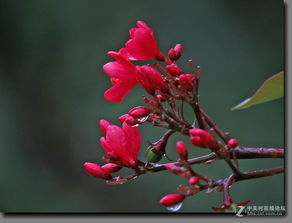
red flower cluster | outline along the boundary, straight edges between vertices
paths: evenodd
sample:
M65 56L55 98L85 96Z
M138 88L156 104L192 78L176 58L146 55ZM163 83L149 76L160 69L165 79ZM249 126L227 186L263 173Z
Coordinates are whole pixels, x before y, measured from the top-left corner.
M107 63L103 67L104 72L110 77L111 81L114 86L107 90L104 94L104 99L110 101L117 102L121 102L128 93L139 83L149 94L153 95L157 92L169 93L169 86L165 83L165 79L159 71L149 65L135 66L131 61L142 60L146 60L155 59L159 61L163 61L168 64L166 68L171 75L177 76L183 73L181 69L175 64L176 60L181 56L182 50L182 45L178 44L169 51L168 59L159 50L152 29L148 27L146 23L138 20L137 24L137 28L132 28L130 31L130 40L126 42L125 47L116 52L111 51L107 54L117 61Z
M182 141L176 142L176 150L179 158L177 163L171 163L160 165L153 164L161 160L164 155L167 159L166 148L169 137L177 131L184 135L190 135L190 141L195 146L208 148L220 155L221 148L228 150L235 148L238 144L235 139L230 139L225 147L214 138L207 130L209 124L207 118L200 116L200 109L198 105L198 87L200 76L200 67L197 67L197 72L195 73L192 62L190 61L191 74L185 74L177 64L177 60L182 56L182 44L177 44L169 50L167 57L159 50L153 31L145 22L137 21L137 27L130 30L130 39L126 42L125 47L116 52L111 50L107 54L116 61L106 63L103 67L104 72L109 76L113 86L104 93L104 100L116 102L121 102L128 93L138 84L150 95L142 97L146 107L140 106L130 109L128 113L119 117L122 127L113 124L105 120L100 120L100 128L105 136L99 139L106 156L102 160L108 163L102 166L88 162L84 163L84 168L88 174L106 180L110 184L121 184L142 174L154 170L161 170L165 169L172 173L186 178L190 185L180 185L177 190L184 194L168 194L160 200L161 204L172 210L180 208L183 201L187 196L191 196L206 188L208 182L208 190L210 180L196 172L190 165L196 163L188 159L188 149ZM148 142L149 147L144 154L148 162L138 161L141 141L138 126L147 121L153 125L166 128L167 132L156 142ZM184 118L183 105L179 108L178 100L190 104L193 108L200 128L195 128ZM134 169L134 174L125 177L123 176L113 177L112 174L124 167ZM157 60L151 65L134 65L135 61L142 61L151 59Z

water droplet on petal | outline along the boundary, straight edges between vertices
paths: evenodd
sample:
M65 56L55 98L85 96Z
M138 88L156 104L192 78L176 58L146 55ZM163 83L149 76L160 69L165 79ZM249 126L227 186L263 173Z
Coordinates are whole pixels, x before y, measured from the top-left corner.
M147 116L137 119L139 122L145 122L148 118L150 116Z
M167 210L172 212L176 212L177 211L181 209L179 208L181 208L183 203L182 202L175 205L166 207Z

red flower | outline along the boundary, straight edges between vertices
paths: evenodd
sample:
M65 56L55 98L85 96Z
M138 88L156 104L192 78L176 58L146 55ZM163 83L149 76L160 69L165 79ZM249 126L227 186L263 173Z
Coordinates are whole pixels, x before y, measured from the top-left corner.
M130 38L125 45L126 47L121 49L120 51L119 51L121 55L127 59L132 60L147 60L151 59L164 60L164 55L160 52L158 48L157 43L154 37L153 31L152 29L148 27L146 23L142 21L138 21L137 24L138 28L132 28L130 31Z
M163 76L155 69L149 65L145 65L141 66L136 66L137 74L137 79L138 81L141 85L149 94L153 94L158 90L159 90L166 93L168 92L168 88L166 84L164 82Z
M122 57L119 53L111 51L107 53L110 56L117 60L118 61L110 62L108 63L103 66L103 69L106 74L111 77L112 82L114 86L107 90L104 94L104 99L110 101L117 102L121 102L125 96L126 95L135 87L137 83L136 76L136 70L134 65L129 61Z
M100 140L105 152L108 157L112 159L121 161L125 165L134 168L138 166L138 161L137 161L140 149L140 134L137 127L132 127L128 125L128 124L124 122L121 128L115 125L109 125L106 130L106 138L102 137Z
M160 204L164 205L165 206L172 206L182 202L185 198L186 196L182 194L169 194L165 196L160 200Z

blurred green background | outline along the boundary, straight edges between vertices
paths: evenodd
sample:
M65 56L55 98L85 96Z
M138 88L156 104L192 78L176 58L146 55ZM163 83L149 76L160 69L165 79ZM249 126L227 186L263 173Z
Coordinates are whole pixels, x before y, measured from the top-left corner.
M106 119L118 125L117 117L127 112L132 106L143 105L140 96L145 93L137 86L121 103L117 104L103 100L103 92L111 86L107 76L102 72L102 65L111 60L106 54L108 50L119 50L128 39L128 30L135 25L136 20L144 20L153 28L161 51L165 53L178 42L184 45L184 52L179 64L188 71L187 60L192 58L195 64L202 66L201 94L200 99L202 107L217 121L221 128L230 132L243 146L283 148L284 144L284 100L277 100L241 111L230 111L232 107L251 95L266 78L284 69L283 28L283 3L279 0L185 0L112 1L82 0L59 1L53 0L9 1L0 1L0 44L1 48L0 73L0 147L0 211L8 212L167 212L158 202L161 197L169 193L175 193L178 184L187 182L179 177L166 172L144 175L135 180L122 185L114 186L106 185L103 181L87 175L83 169L82 164L87 161L103 164L101 158L103 152L99 142L101 135L98 125L99 119ZM251 205L284 205L284 178L281 174L276 176L240 182L233 186L231 192L236 203L251 199ZM204 192L185 200L181 212L211 212L211 206L220 206L222 202L222 193L206 194ZM279 159L240 160L240 166L246 171L279 166L284 162ZM205 166L197 165L196 170L216 179L227 176L230 172L225 163L220 161L215 164ZM164 131L146 124L140 127L143 140L141 155L142 160L147 140L154 141L160 138ZM167 149L171 158L177 159L174 146L175 140L182 140L188 143L188 139L177 134L170 141ZM206 150L190 147L191 156L206 154ZM192 118L191 112L187 110L188 118Z

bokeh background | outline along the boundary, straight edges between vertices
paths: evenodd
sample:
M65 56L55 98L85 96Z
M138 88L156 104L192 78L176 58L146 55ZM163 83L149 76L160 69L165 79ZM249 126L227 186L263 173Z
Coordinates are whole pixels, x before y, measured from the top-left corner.
M161 51L165 53L178 42L184 45L184 52L179 64L188 71L187 60L192 58L195 64L203 66L200 94L201 105L218 123L224 130L229 131L243 146L284 148L284 100L277 100L240 111L231 111L232 107L251 95L266 78L284 69L283 3L279 0L190 0L178 1L174 0L122 1L75 0L65 1L50 0L12 1L0 1L0 57L0 164L0 211L5 212L67 212L128 213L143 212L150 213L167 211L157 201L167 193L175 193L178 184L186 182L181 178L165 172L145 175L123 185L114 186L106 185L103 181L87 175L83 169L82 164L87 161L103 164L101 158L103 152L99 142L101 135L98 125L99 119L106 119L118 125L117 117L125 113L133 106L142 105L141 95L146 94L138 87L126 97L122 103L117 104L103 100L103 92L111 86L107 76L102 71L102 65L111 60L106 54L108 50L119 50L128 39L128 30L135 25L136 20L144 20L153 28ZM284 205L284 178L281 174L270 177L240 182L233 186L231 192L236 203L251 199L251 205ZM186 200L180 212L197 213L212 212L211 206L220 206L222 202L222 193L210 194L201 193ZM284 162L279 159L240 160L240 166L246 171L279 166ZM216 179L226 176L231 172L224 163L220 161L215 164L205 166L197 165L196 170ZM156 141L165 132L147 124L140 127L143 140L141 155L142 160L147 140ZM167 148L170 158L177 159L174 146L175 140L182 140L188 143L188 139L177 134L170 141ZM192 157L207 154L206 150L190 147ZM187 116L191 119L193 114L187 110Z

